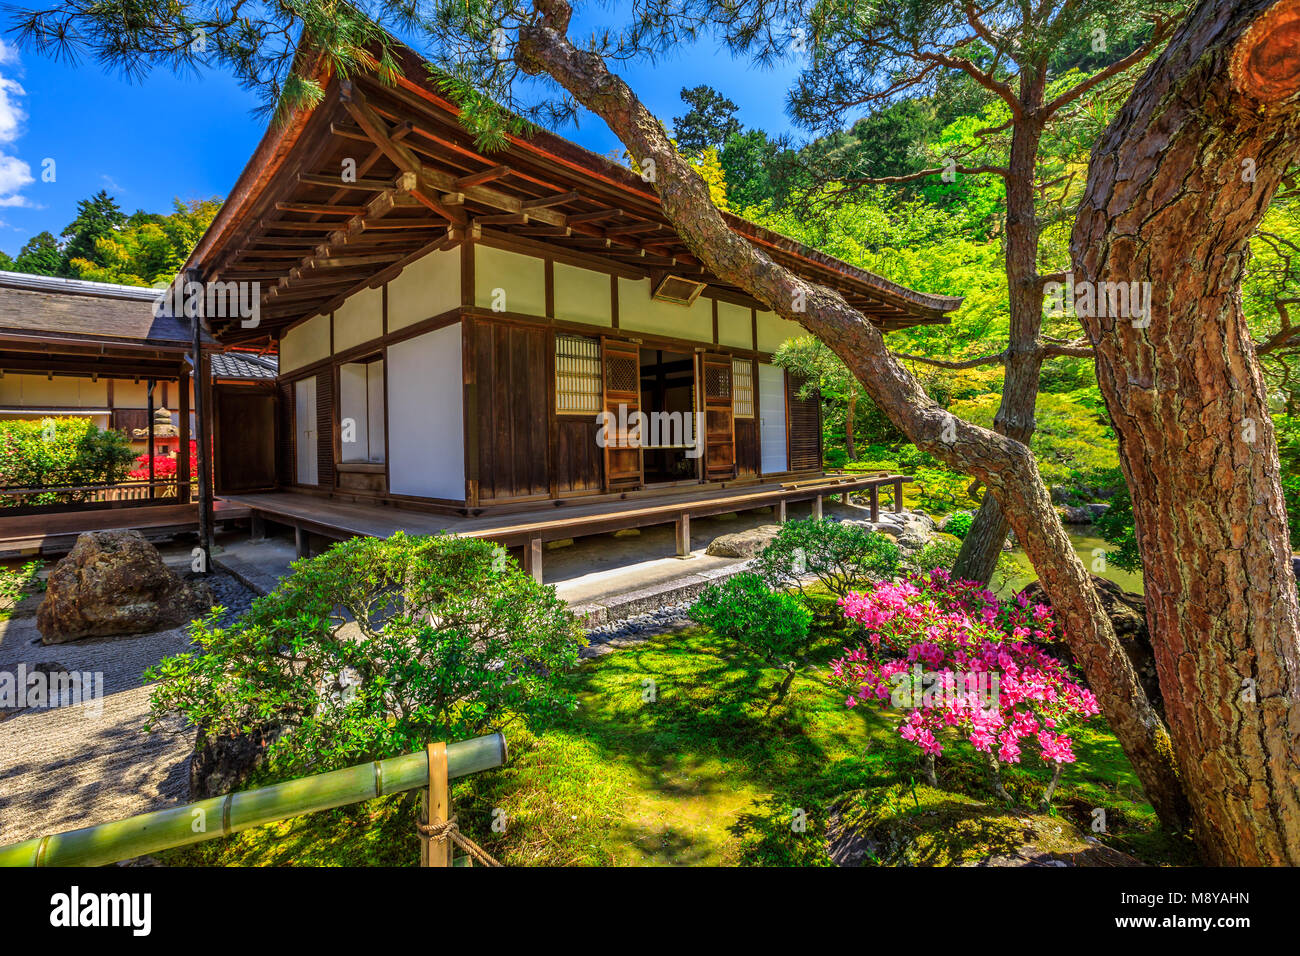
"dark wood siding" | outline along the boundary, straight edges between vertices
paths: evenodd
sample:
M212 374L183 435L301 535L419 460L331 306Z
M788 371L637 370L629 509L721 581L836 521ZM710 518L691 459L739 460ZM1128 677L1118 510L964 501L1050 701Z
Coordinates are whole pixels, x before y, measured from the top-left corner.
M275 394L268 389L249 386L215 386L212 391L214 408L215 490L217 494L267 489L275 486L277 457L275 404Z
M737 476L752 476L758 474L759 460L759 448L757 438L756 418L736 418L734 421L737 471Z
M805 400L799 397L800 386L792 375L787 375L788 405L789 465L791 472L822 468L821 441L820 396L815 389Z
M334 487L335 477L334 459L335 431L334 388L333 368L316 375L317 444L318 448L318 485L329 488Z
M594 416L581 417L567 416L557 416L555 455L556 490L559 494L600 491L603 486L603 454L596 441L598 426Z
M279 482L282 486L288 486L294 483L296 472L294 437L295 429L294 385L286 382L278 384L278 397L277 467Z
M548 416L552 398L546 375L546 352L547 338L546 330L479 321L475 326L473 340L479 427L478 450L479 500L483 501L549 495L548 470Z

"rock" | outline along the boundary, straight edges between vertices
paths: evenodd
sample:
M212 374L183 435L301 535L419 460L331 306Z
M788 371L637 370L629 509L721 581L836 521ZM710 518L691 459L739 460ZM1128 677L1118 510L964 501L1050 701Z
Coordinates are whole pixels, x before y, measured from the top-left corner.
M1298 554L1293 556L1293 571L1298 580L1300 580L1300 554Z
M1118 638L1135 669L1143 688L1154 707L1163 715L1163 707L1146 615L1145 599L1143 595L1126 591L1113 582L1096 575L1090 575L1102 604L1113 625ZM1027 596L1030 604L1040 603L1051 606L1038 581L1029 584L1021 593ZM1063 641L1051 644L1050 651L1073 664L1069 651Z
M1011 866L1065 867L1078 866L1143 866L1140 860L1102 844L1064 816L983 803L953 792L942 800L922 806L900 802L901 811L886 813L854 826L848 825L840 809L833 810L828 827L828 856L839 866L940 866L994 867Z
M556 550L566 548L574 545L574 539L569 538L550 541L545 543L545 550Z
M137 531L109 531L80 534L74 549L49 572L45 597L37 612L37 626L46 645L93 637L145 633L179 626L211 607L212 597L205 585L188 583L164 565L156 549Z
M633 537L640 536L642 532L640 528L625 528L614 531L612 536L616 538Z
M1109 503L1091 503L1085 506L1090 512L1094 520L1102 516L1109 508Z
M742 558L754 557L761 552L780 531L780 525L762 525L748 530L725 534L714 538L707 547L706 554L719 557Z
M242 788L249 778L264 762L267 748L279 735L272 728L266 728L261 730L231 735L209 736L201 732L190 762L190 800L194 801L222 795Z
M1069 525L1091 524L1094 518L1093 513L1088 506L1073 506L1065 505L1057 509L1063 523Z

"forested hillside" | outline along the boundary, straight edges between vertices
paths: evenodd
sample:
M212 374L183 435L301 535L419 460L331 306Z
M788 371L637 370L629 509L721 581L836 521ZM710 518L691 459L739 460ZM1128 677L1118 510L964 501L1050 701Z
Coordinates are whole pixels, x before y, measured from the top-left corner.
M823 132L798 145L740 125L735 104L709 86L682 90L685 112L673 120L675 139L731 211L914 289L966 298L950 324L895 332L889 340L934 398L964 419L991 427L1001 399L1009 326L1005 183L998 174L960 172L954 168L1006 166L1010 146L1009 109L963 73L952 71L938 81L936 93L901 98L853 123L847 130ZM1042 367L1031 446L1059 502L1114 501L1103 531L1119 548L1111 557L1123 566L1137 567L1131 520L1112 431L1078 319L1047 296L1042 338L1061 347ZM1294 547L1300 546L1300 378L1290 367L1300 355L1300 335L1293 335L1291 312L1300 304L1300 178L1277 194L1252 244L1243 300L1270 387L1281 448ZM827 463L852 468L903 467L926 476L925 505L941 511L977 507L982 490L907 443L830 351L810 338L784 350L779 360L819 382L823 397ZM1069 269L1069 237L1093 144L1127 94L1133 75L1098 81L1043 137L1034 173L1039 236L1038 271L1064 279ZM1076 46L1054 53L1054 88L1084 84L1143 44L1151 28L1146 24L1128 35L1097 39L1081 33ZM797 122L818 134L819 111L796 90L787 107Z

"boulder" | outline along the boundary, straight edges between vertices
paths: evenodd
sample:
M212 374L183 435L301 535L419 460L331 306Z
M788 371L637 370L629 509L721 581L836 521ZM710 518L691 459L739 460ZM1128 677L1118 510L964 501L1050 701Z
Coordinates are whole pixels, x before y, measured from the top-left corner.
M243 788L252 774L264 764L267 749L279 734L274 729L266 728L238 734L209 736L201 732L190 760L190 800L196 801L226 794Z
M762 525L745 531L724 534L713 539L706 549L706 554L711 556L735 558L750 558L759 554L780 531L780 525Z
M37 611L37 625L44 644L62 643L84 638L145 633L179 626L205 611L213 602L206 585L189 583L164 565L157 550L137 531L108 531L80 534L74 549L49 572L45 597Z
M1091 574L1093 583L1120 642L1133 665L1145 692L1155 708L1163 714L1163 707L1146 615L1145 599L1143 595L1126 591L1114 582ZM1039 582L1035 580L1020 593L1026 595L1031 605L1035 603L1050 605ZM1063 641L1051 645L1052 652L1063 659L1073 663L1070 653Z
M1094 519L1094 513L1088 505L1078 506L1065 505L1057 509L1063 523L1069 525L1078 525L1091 524Z

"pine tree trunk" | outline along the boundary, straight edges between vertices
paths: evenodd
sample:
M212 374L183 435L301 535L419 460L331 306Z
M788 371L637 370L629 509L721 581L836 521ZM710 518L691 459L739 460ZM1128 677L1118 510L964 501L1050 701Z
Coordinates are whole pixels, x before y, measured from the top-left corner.
M664 129L621 79L609 72L599 54L575 48L566 35L572 12L567 0L533 0L541 18L520 28L516 60L527 73L546 72L609 125L633 156L656 163L655 187L666 215L693 253L720 279L743 289L782 317L799 322L834 351L890 419L918 446L961 472L972 475L1013 505L1012 525L1036 569L1074 655L1155 809L1167 826L1178 827L1186 821L1186 800L1173 763L1167 732L1147 698L1052 504L1031 453L1025 445L951 415L930 399L919 383L891 356L878 329L834 291L806 281L772 261L762 250L731 229L712 202L706 184L675 150Z
M855 421L855 411L858 398L856 391L851 391L847 401L845 425L846 447L846 456L848 461L855 461L857 457L855 447L854 429Z
M1189 793L1198 843L1209 860L1224 865L1300 864L1300 617L1267 395L1241 307L1240 284L1250 235L1263 215L1282 174L1300 151L1300 0L1237 0L1232 5L1204 0L1179 29L1097 145L1071 244L1078 283L1150 281L1152 309L1149 326L1122 315L1080 316L1097 349L1098 380L1119 437L1124 472L1132 494L1155 657L1176 756Z
M1027 445L1035 429L1035 413L1043 359L1039 346L1042 319L1043 295L1037 268L1039 237L1034 190L1042 125L1032 114L1043 102L1042 79L1027 75L1022 78L1020 98L1028 114L1014 124L1006 181L1007 209L1006 271L1009 300L1009 339L1005 362L1002 395L994 421L994 430ZM986 494L971 527L964 538L952 571L955 577L986 583L990 582L1011 525L995 494Z

